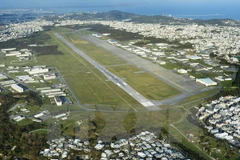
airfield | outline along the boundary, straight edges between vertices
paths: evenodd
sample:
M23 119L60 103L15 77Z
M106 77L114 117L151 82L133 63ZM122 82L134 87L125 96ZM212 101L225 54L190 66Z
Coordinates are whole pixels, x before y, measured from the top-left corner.
M75 52L77 53L90 63L101 72L110 80L127 93L135 99L141 104L149 110L159 110L159 109L156 104L155 104L140 94L120 78L109 71L103 66L98 63L90 57L76 47L71 43L66 40L65 38L60 35L56 33L55 34L56 36L67 45Z
M76 53L86 60L93 66L101 72L107 79L115 84L119 88L123 90L148 110L153 111L162 110L161 105L174 105L179 103L185 100L189 97L212 89L211 87L206 88L206 87L196 82L192 79L186 76L183 76L172 72L172 71L165 69L160 66L131 53L125 50L119 48L102 40L101 40L90 35L82 35L78 33L79 39L80 40L76 42L82 41L86 43L89 43L109 53L118 57L126 62L130 65L136 66L139 69L150 74L155 77L160 81L161 81L175 89L176 93L175 95L166 98L160 99L151 99L147 98L143 95L137 91L137 88L130 85L122 78L121 74L117 73L118 72L113 73L114 70L110 67L108 67L112 65L102 65L82 51L80 47L76 47L77 43L72 40L72 42L68 39L56 33L55 36L56 36ZM138 111L135 108L134 111Z
M197 94L213 89L212 87L206 87L187 76L177 74L160 66L140 57L132 53L122 49L118 48L118 47L92 36L93 35L81 35L81 38L109 52L123 59L129 63L136 66L158 78L158 79L175 88L180 91L181 91L181 94L173 97L162 100L157 100L156 99L155 104L162 105L173 105L178 103L184 100L188 97Z

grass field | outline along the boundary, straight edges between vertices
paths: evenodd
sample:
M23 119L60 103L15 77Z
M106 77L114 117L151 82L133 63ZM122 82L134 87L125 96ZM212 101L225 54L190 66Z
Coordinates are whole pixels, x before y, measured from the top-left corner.
M180 119L180 115L185 112L181 109L171 109L166 111L156 112L123 112L125 113L119 112L83 112L85 111L79 112L71 112L71 116L70 116L68 121L62 122L64 130L64 132L70 136L74 136L75 135L83 138L87 138L98 135L98 136L108 140L115 136L119 138L122 137L128 137L131 132L137 132L144 131L148 130L154 132L159 133L161 126L170 124ZM76 129L79 125L74 122L82 120L81 128L81 132L77 132Z
M177 142L182 144L187 148L190 150L195 151L193 152L198 153L202 156L201 157L207 160L211 160L211 157L200 148L194 144L189 141L188 140L185 136L180 133L179 132L176 128L177 127L169 126L167 129L169 133Z
M113 72L114 73L125 80L128 84L134 88L140 93L144 96L149 99L155 100L159 100L168 98L176 95L181 93L181 92L163 82L154 77L148 73L146 72L144 72L138 68L134 66L128 65L124 66L120 66L112 67L108 67L109 71Z
M98 47L87 42L88 41L81 40L79 35L73 34L64 34L65 39L66 38L72 43L79 48L84 52L87 54L96 61L102 65L117 65L126 64L126 62L120 58L103 50Z

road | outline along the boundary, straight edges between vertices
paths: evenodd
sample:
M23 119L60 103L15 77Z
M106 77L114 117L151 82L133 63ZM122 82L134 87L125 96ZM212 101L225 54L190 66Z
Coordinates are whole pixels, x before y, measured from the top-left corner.
M70 92L78 106L80 106L85 109L86 109L88 108L84 108L80 103L78 99L68 84L64 78L64 77L61 73L57 68L54 68L57 72L59 74L58 78L62 84L65 84L67 88Z
M82 51L80 50L67 40L59 34L55 32L55 36L61 40L63 42L75 52L78 54L91 64L106 76L106 77L120 88L122 89L136 100L150 111L159 110L158 104L155 103L149 100L143 96L130 86L123 80L114 74L109 71L103 66L101 65L86 54Z

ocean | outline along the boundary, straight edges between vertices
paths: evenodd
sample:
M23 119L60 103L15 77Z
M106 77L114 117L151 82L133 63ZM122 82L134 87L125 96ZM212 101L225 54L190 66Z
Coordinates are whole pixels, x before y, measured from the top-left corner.
M165 6L157 5L127 5L121 4L123 5L97 5L95 6L93 5L69 7L53 8L49 8L47 9L57 13L82 12L105 12L113 10L118 10L120 11L132 13L144 15L159 15L170 16L180 18L205 19L223 19L228 18L238 20L240 20L240 10L236 8L238 7L233 5L229 7L230 6L225 6L221 5L214 7L208 6L184 5L180 5L176 6L172 5L163 5Z

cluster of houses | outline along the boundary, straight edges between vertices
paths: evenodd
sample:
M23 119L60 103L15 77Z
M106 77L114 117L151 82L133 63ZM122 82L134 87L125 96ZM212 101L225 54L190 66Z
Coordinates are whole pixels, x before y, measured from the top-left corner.
M211 103L206 105L206 107L201 107L198 111L197 116L199 120L203 122L206 129L217 138L222 139L229 141L229 143L236 146L240 146L240 140L239 142L240 134L240 116L239 118L240 112L240 97L232 96L227 96L225 97L221 97L217 100L212 101Z
M40 20L42 19L37 19L29 22L25 22L21 23L13 24L6 25L6 27L5 29L0 31L0 42L7 41L7 40L19 38L24 37L31 34L35 32L43 31L43 26L52 26L54 23L50 21Z
M193 24L189 25L171 25L151 24L141 23L141 24L129 22L111 21L98 21L94 23L98 23L112 27L116 29L122 29L128 31L128 32L139 33L147 37L151 37L162 38L170 40L180 40L182 44L190 42L193 46L194 49L198 54L207 50L212 50L214 54L221 56L228 55L224 58L232 62L238 63L238 59L233 57L240 51L240 46L238 45L239 37L235 34L240 32L239 27L231 27L227 26L221 27L217 26L209 25L202 26Z
M62 159L71 158L71 150L75 150L81 152L81 159L99 159L103 160L114 159L124 159L139 160L143 159L152 160L162 159L160 160L177 159L182 159L186 160L188 158L178 150L172 146L164 140L160 140L152 133L146 131L128 139L121 139L114 142L109 142L107 143L100 140L93 145L88 141L83 141L79 139L71 139L61 138L52 140L47 142L49 144L49 148L47 148L41 151L39 154L50 159L57 159L61 158ZM100 157L91 157L97 152Z

